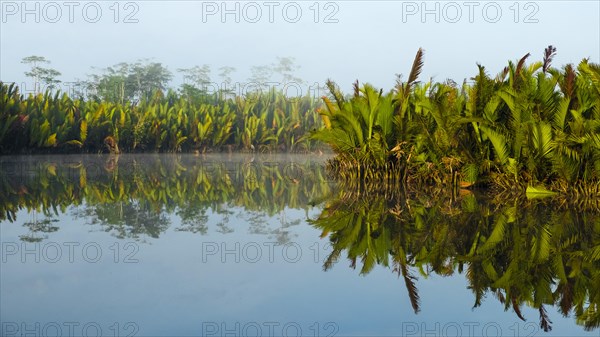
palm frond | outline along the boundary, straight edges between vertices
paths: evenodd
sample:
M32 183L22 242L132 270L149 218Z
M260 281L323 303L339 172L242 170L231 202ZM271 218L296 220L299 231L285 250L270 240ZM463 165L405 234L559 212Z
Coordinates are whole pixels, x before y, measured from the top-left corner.
M553 58L556 54L556 49L554 46L550 45L544 50L543 65L543 72L546 73L550 67Z
M420 48L417 52L408 78L407 85L408 88L414 84L415 84L422 70L424 63L424 52L422 48Z
M521 75L521 72L525 64L526 59L530 56L530 53L528 53L522 57L517 64L517 66L515 72L515 77L519 78L518 77Z

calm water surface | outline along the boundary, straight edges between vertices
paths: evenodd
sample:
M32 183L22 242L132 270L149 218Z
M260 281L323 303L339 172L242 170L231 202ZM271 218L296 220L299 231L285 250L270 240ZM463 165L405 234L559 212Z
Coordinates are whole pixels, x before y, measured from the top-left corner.
M456 198L433 198L425 194L399 196L394 193L361 193L338 186L323 168L326 157L298 155L124 155L117 157L89 155L0 157L0 233L1 237L0 312L1 336L41 335L50 336L202 336L434 336L600 336L600 215L533 201L491 201L468 192Z

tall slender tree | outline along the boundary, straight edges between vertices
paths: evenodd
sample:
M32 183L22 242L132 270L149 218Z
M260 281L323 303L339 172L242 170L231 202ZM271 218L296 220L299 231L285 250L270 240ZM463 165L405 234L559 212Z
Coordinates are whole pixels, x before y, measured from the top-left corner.
M51 64L45 57L33 55L22 59L21 63L26 64L31 66L30 70L25 72L25 75L33 80L34 88L34 93L36 94L42 91L41 88L43 84L46 89L53 89L57 84L62 82L56 78L62 74L55 69L41 66L43 64Z

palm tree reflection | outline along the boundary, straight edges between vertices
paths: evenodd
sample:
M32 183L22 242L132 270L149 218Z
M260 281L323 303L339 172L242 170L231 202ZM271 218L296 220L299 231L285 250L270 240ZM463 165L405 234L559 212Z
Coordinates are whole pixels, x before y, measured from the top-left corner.
M322 237L328 237L333 249L322 267L328 271L343 253L347 256L352 268L360 268L360 274L368 274L376 264L389 268L404 280L412 308L417 313L420 309L416 274L449 276L458 273L464 274L475 297L474 307L479 307L487 294L493 294L507 310L512 309L519 318L526 319L520 310L524 305L537 309L539 313L540 327L546 332L552 328L547 312L547 307L556 305L564 316L574 314L577 324L583 325L587 331L600 327L600 216L598 212L556 207L550 204L517 199L507 206L479 200L470 192L457 199L440 197L430 198L425 195L385 195L381 193L350 193L345 190L329 200L319 218L310 221L312 225L322 230Z

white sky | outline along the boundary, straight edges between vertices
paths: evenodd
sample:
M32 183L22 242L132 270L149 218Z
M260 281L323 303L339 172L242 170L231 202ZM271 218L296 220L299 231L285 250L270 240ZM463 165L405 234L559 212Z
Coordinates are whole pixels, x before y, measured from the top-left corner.
M541 60L544 48L552 43L558 50L554 66L575 63L588 56L594 63L600 60L600 1L387 1L227 1L224 9L221 1L54 1L0 1L0 81L30 82L23 74L28 68L19 61L28 55L41 55L52 61L50 66L62 72L61 80L65 82L83 79L92 72L91 66L102 68L124 61L131 62L144 57L163 63L176 75L176 69L208 64L212 69L212 78L217 81L217 69L221 66L234 66L237 70L232 76L234 81L245 82L250 74L250 67L273 63L277 57L293 57L300 68L295 74L309 83L332 78L347 91L355 79L389 89L393 84L397 73L408 74L417 49L422 46L425 51L425 65L421 80L431 77L439 81L451 78L458 82L475 74L477 62L483 64L493 76L511 60L517 60L529 51L532 55L530 61ZM181 77L176 76L170 86L179 87ZM125 23L126 16L137 10L130 18L138 22ZM86 22L95 20L97 7L102 11L96 23ZM221 16L223 9L232 10L225 17ZM298 8L302 11L295 23L296 13ZM257 18L257 7L263 15ZM333 22L325 22L328 14ZM320 15L315 22L317 7ZM421 16L428 8L429 14Z

